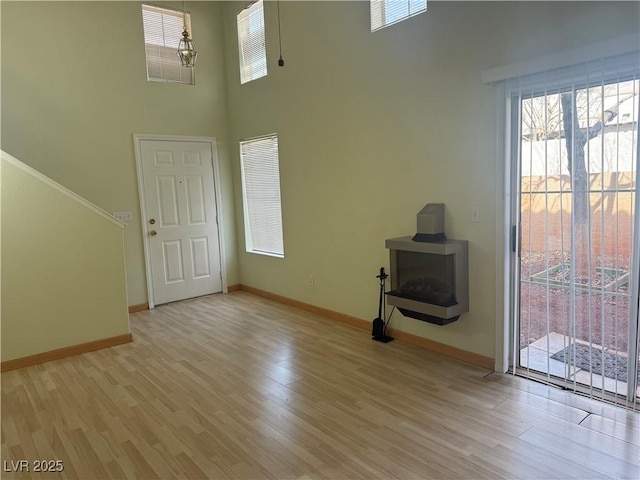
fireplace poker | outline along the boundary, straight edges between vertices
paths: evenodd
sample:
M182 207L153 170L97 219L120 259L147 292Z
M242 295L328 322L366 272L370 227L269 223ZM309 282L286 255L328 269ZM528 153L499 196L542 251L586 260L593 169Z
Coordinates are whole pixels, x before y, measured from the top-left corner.
M388 276L385 272L382 266L378 275L375 277L379 279L380 285L380 293L379 300L378 317L373 320L372 325L372 339L383 343L387 343L393 340L393 337L387 336L386 333L386 328L388 324L388 321L385 322L383 314L386 315L385 286L385 281Z

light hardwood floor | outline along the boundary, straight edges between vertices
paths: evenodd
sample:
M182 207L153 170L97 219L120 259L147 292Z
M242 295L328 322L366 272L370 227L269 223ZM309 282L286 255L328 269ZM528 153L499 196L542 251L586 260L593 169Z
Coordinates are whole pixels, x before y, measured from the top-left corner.
M131 315L132 343L2 374L2 478L144 479L159 478L273 478L277 479L444 478L639 478L640 420L638 414L525 380L458 363L423 349L395 341L385 345L371 341L368 332L239 291L186 301ZM61 473L9 472L18 460L27 460L32 471L36 460L62 460L65 468Z

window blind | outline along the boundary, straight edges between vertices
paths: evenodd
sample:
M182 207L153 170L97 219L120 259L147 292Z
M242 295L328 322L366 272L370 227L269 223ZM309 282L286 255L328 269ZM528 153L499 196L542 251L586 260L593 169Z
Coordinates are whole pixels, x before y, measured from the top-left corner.
M246 250L250 252L281 257L284 257L279 170L278 138L276 134L247 140L240 142L241 167L244 209Z
M638 149L640 98L640 52L636 50L562 65L556 60L570 57L560 55L543 59L551 66L534 73L526 62L517 66L525 73L501 80L510 106L507 122L512 141L507 154L513 172L511 192L518 203L514 203L515 244L520 245L512 288L517 307L513 314L511 347L515 373L551 383L594 398L605 399L637 409L640 392L638 377L640 358L638 311L640 292L640 252L637 238L640 200L637 195Z
M239 50L241 84L248 82L267 75L267 69L265 39L263 0L260 0L248 6L237 15L238 40Z
M189 32L191 32L190 16L187 12L183 19L183 12L142 4L142 11L147 71L147 77L149 81L171 82L190 84L194 84L194 68L181 67L177 52L177 48L181 39L185 21Z
M616 82L636 77L640 68L640 52L638 50L600 58L555 68L551 68L535 73L519 75L505 80L507 91L518 91L529 90L537 93L547 91L553 88L561 89L566 88L583 88L596 80L603 83Z
M426 0L370 0L371 26L371 32L375 31L423 12L427 10L427 4Z

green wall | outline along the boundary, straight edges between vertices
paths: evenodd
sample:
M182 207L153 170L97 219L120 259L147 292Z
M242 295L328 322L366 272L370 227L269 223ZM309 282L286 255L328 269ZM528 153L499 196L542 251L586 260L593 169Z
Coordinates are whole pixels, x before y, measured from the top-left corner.
M489 357L494 357L497 283L496 262L496 208L499 149L496 144L497 88L482 83L482 70L523 61L638 31L638 5L631 3L593 2L429 2L427 13L371 34L368 2L280 2L284 68L278 68L277 10L274 1L265 5L269 76L241 86L239 82L235 16L243 3L225 3L224 16L229 113L230 144L247 137L276 132L279 136L285 255L284 260L245 253L242 242L242 210L237 208L239 266L242 283L311 304L364 319L377 316L377 269L390 265L384 239L416 233L416 213L428 202L444 202L446 236L470 241L470 312L451 325L440 327L393 314L392 327ZM239 157L232 149L235 185L239 185ZM471 206L479 207L481 222L471 222ZM236 205L241 205L240 188L236 188ZM314 287L307 284L309 274L315 277Z
M220 5L214 2L191 2L193 37L199 52L195 86L147 82L140 2L21 2L1 1L1 99L2 103L1 136L2 149L107 211L133 211L134 221L124 229L129 303L133 305L147 302L147 295L133 137L134 133L208 136L217 138L221 171L222 214L225 227L226 272L229 286L239 283L236 261L233 199L227 140L227 113L221 28ZM154 2L180 9L183 2Z
M2 258L1 292L2 298L1 361L7 361L93 341L129 334L123 238L123 227L103 213L90 208L59 187L33 173L29 168L2 152L1 178Z

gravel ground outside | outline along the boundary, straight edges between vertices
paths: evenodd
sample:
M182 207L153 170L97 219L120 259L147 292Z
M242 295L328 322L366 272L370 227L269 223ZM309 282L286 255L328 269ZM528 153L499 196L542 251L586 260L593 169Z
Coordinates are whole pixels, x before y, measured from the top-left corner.
M618 353L627 351L628 345L629 307L628 284L623 284L611 291L598 290L602 279L595 268L592 277L592 292L578 291L574 296L575 323L571 326L570 315L572 298L567 287L535 284L530 281L531 276L547 270L561 263L569 263L569 256L556 251L545 254L523 252L521 262L520 307L520 347L523 348L550 332L555 332L599 345ZM628 260L610 257L605 259L595 258L594 267L629 271ZM604 283L609 283L613 278L606 278ZM566 275L560 272L556 277Z

